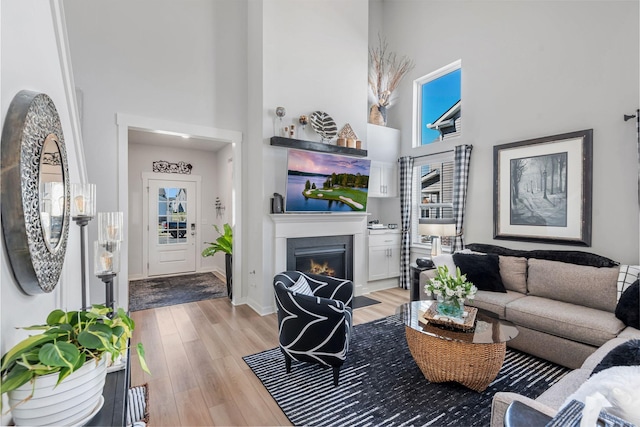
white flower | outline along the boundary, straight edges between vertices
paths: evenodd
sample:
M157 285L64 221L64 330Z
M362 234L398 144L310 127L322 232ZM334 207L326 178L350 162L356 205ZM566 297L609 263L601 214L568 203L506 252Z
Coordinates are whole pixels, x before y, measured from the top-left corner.
M442 291L438 289L434 289L436 290L433 290L433 294L437 296L437 295L441 295L442 293Z
M446 290L445 288L446 295L449 296L453 296L455 293L452 289L448 288Z

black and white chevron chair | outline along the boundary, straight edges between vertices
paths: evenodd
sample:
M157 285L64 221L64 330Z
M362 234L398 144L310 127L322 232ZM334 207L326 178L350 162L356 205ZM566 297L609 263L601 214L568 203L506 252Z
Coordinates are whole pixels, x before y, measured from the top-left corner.
M285 357L287 374L291 371L291 359L303 362L315 363L333 367L334 386L338 385L340 368L345 360L348 352L352 326L352 314L353 284L350 280L338 279L331 277L304 273L296 271L287 271L276 275L273 280L275 291L279 330L279 346Z

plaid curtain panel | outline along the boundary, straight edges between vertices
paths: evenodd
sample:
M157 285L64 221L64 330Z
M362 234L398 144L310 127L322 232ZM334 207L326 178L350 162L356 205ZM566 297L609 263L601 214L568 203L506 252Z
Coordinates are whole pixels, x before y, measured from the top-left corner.
M454 239L453 243L452 252L464 249L463 230L463 223L469 175L469 169L472 145L461 145L455 147L454 160L454 178L453 201L453 213L456 223L456 231L457 235Z
M411 217L412 187L413 164L414 162L413 158L407 156L399 158L400 168L400 195L402 235L400 257L400 287L404 289L409 289L411 284L410 269Z

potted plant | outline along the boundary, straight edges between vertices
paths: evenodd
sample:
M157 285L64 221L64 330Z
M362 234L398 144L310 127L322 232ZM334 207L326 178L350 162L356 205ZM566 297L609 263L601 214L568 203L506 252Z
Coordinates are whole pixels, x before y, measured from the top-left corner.
M42 332L30 336L9 349L0 360L1 383L0 394L7 393L15 425L76 424L95 414L101 405L107 364L114 361L126 352L135 323L121 308L111 315L111 309L101 305L94 305L89 311L72 311L54 310L47 316L46 324L27 327L22 329ZM140 342L136 347L142 369L149 374L143 347Z
M459 267L456 267L455 276L450 275L447 266L438 266L436 276L429 281L425 286L425 292L430 292L435 296L438 302L437 306L439 314L450 317L457 318L462 318L464 311L464 303L465 299L473 299L477 291L476 286L472 283L467 281L466 275L462 274Z
M205 257L212 256L219 252L223 252L225 255L225 269L227 289L229 298L232 299L232 256L233 234L231 226L226 222L223 226L224 232L221 232L218 226L214 224L214 227L219 236L215 242L206 242L204 243L211 245L202 251L202 256Z

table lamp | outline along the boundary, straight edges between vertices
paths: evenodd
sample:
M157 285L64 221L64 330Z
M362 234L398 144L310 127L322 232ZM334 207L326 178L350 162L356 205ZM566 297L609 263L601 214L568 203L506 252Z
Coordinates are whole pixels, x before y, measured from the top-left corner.
M453 236L457 235L456 229L456 225L453 219L419 219L418 233L421 235L431 236L431 256L433 257L441 254L441 236Z

